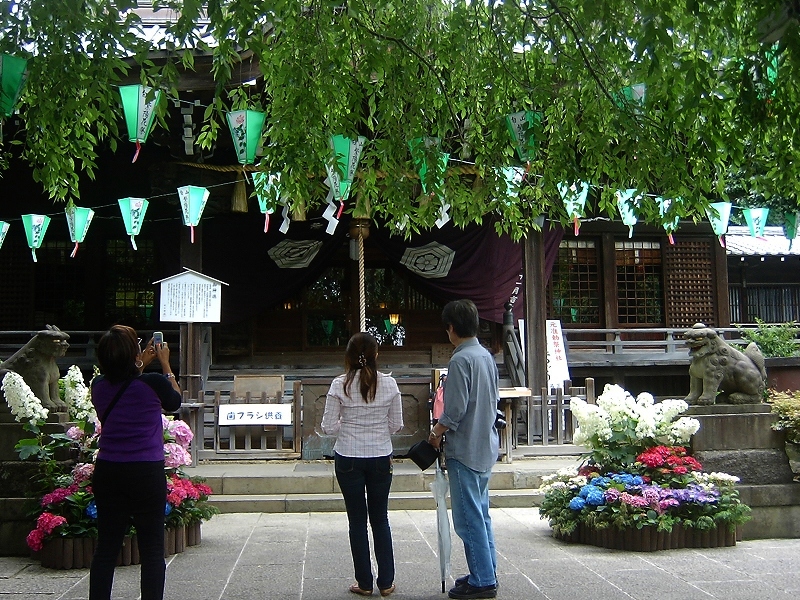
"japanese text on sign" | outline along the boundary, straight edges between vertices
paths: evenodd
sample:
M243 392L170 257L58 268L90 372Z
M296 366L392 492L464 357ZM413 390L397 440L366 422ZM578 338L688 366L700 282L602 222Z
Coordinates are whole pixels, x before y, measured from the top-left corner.
M180 280L166 281L162 284L161 321L198 322L219 322L220 318L221 296L221 287L218 283L197 280Z
M562 388L564 381L570 379L565 347L561 327L560 321L556 320L546 320L546 327L547 367L548 388Z
M292 425L292 404L221 404L219 408L218 425L223 426L256 425Z

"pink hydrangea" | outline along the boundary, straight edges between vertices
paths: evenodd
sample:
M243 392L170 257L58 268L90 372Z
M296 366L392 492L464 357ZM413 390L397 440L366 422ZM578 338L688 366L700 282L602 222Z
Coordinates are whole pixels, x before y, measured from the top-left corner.
M45 535L49 535L57 527L66 523L67 521L65 517L57 515L48 512L44 512L37 518L37 529L42 530Z
M64 499L78 490L78 486L74 484L64 488L57 488L51 492L43 496L41 500L41 505L45 506L53 504L57 504L64 501Z
M630 494L626 492L622 492L620 496L620 500L624 503L636 507L645 507L649 506L649 502L644 497Z
M84 433L82 429L76 426L73 426L68 429L66 433L67 437L68 437L72 440L77 441L81 440L84 435Z
M620 494L621 494L619 490L615 488L610 488L604 491L605 497L607 502L610 503L616 502L620 498Z
M94 468L94 464L90 463L78 463L74 468L72 474L74 483L79 484L85 481L91 480L93 474Z
M175 468L186 465L190 465L192 461L191 456L182 446L176 443L169 442L164 444L165 460L165 466L169 468Z
M179 420L170 422L169 427L170 434L175 438L176 442L184 448L188 448L189 445L193 438L193 433L188 425L184 421Z
M194 485L200 495L205 496L209 496L212 494L212 490L208 485L201 483L199 483Z
M162 428L164 431L168 431L170 426L171 421L166 416L162 414L161 416Z
M31 550L36 551L42 550L45 534L42 530L37 528L31 531L26 538L27 544Z

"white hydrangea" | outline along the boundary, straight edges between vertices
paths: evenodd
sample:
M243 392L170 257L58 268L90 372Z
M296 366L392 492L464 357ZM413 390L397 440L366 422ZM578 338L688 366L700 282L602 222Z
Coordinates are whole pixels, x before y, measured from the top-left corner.
M94 422L98 419L93 405L90 400L90 389L85 385L83 375L79 368L75 365L72 365L64 378L65 401L68 406L70 418L76 420Z
M698 431L700 427L700 423L698 419L687 417L682 417L672 424L670 431L670 436L673 444L684 444L688 443L692 435Z
M653 438L656 434L656 423L655 416L652 411L642 411L639 416L635 431L638 438Z
M31 424L35 424L39 421L47 418L49 411L43 407L41 401L37 398L28 385L20 375L13 371L9 371L3 378L1 388L5 395L6 401L17 422L28 420Z
M610 416L601 406L590 404L574 396L570 401L571 409L579 424L578 432L580 431L579 439L585 440L581 445L588 445L585 443L595 436L600 440L605 440L610 439L612 433Z

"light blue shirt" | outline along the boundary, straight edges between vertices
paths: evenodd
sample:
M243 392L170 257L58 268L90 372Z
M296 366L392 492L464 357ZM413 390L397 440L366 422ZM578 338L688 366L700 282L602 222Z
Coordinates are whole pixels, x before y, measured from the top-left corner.
M460 344L455 350L449 363L447 378L444 384L444 411L439 421L442 425L447 426L445 452L447 458L451 458L476 471L483 472L490 470L497 460L499 447L499 437L495 424L496 412L499 399L499 378L497 366L491 354L473 337Z

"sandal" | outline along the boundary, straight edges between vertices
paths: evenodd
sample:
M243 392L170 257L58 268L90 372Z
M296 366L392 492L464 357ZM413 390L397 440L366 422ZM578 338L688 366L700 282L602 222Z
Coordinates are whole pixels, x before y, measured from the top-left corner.
M386 597L392 594L395 590L395 586L394 584L389 587L390 588L380 589L380 593L382 597Z
M372 588L368 590L360 588L359 583L354 583L349 587L349 591L352 593L364 596L371 596L373 592Z

